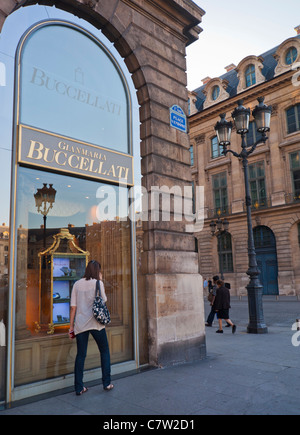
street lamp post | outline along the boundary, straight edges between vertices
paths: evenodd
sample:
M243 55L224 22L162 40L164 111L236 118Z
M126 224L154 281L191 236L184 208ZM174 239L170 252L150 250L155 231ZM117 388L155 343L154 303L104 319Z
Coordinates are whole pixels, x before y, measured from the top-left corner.
M43 223L44 221L43 231L44 247L46 247L46 224L47 216L49 212L53 207L54 201L55 203L56 190L54 189L52 184L49 184L49 188L48 188L46 183L44 183L42 188L37 189L37 191L34 195L35 200L38 213L41 213L43 216Z
M249 310L249 324L247 329L248 333L259 334L263 334L269 332L264 320L262 297L263 291L263 287L258 277L260 273L257 263L253 232L252 223L251 207L252 203L249 184L248 163L248 158L255 150L259 143L265 143L268 139L266 133L270 131L270 123L272 111L272 107L264 105L264 98L260 97L258 100L259 104L253 111L253 116L255 119L257 130L262 136L249 150L246 141L246 136L249 130L250 110L243 107L243 101L239 99L237 108L233 111L232 115L236 128L237 133L241 135L242 141L241 145L242 149L241 153L237 153L229 149L232 129L233 125L232 122L227 122L225 118L226 114L221 114L221 120L216 124L215 128L218 138L219 145L223 147L223 153L225 156L229 153L242 160L244 171L248 235L248 253L249 267L247 273L250 278L250 282L247 286Z
M223 261L222 263L221 252L221 243L222 235L227 233L229 228L229 222L225 219L222 221L219 217L217 221L217 222L213 221L211 222L210 227L212 236L216 236L218 241L219 262L221 279L224 280ZM217 233L216 231L217 228Z

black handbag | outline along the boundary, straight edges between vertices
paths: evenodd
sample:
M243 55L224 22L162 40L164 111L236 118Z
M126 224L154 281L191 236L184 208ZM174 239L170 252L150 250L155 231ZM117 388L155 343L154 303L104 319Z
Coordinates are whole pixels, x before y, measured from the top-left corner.
M105 325L109 324L111 321L110 314L105 302L101 296L100 286L100 282L98 279L96 283L95 299L93 305L93 313L94 317L100 324Z

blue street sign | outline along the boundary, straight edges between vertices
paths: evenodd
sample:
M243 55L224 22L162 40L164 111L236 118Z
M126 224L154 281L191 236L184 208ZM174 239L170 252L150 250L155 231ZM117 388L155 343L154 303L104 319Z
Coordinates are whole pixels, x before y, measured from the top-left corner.
M183 132L187 133L187 119L185 114L183 110L177 105L173 105L170 109L170 126Z

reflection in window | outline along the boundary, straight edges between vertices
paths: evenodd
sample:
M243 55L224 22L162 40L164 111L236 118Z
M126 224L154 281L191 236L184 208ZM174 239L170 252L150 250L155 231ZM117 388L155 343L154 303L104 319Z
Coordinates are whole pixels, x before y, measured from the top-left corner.
M220 87L218 86L214 86L212 90L212 97L213 101L216 101L218 98L220 94Z
M212 159L214 159L223 156L221 146L220 148L218 140L217 136L216 136L211 139L211 153Z
M20 101L20 123L31 126L85 142L128 153L130 149L128 129L129 116L128 111L129 100L124 79L116 64L101 43L87 36L76 28L59 25L48 24L36 30L26 39L22 50L21 67L21 85L22 93Z
M22 340L27 340L30 344L32 339L49 339L52 335L64 339L68 326L68 300L71 290L69 283L84 272L84 265L77 270L75 258L67 264L61 264L60 270L68 269L68 282L60 281L64 278L56 278L55 283L50 277L48 263L50 257L39 262L39 253L50 247L54 243L54 238L64 227L71 234L78 249L89 252L89 259L96 259L102 264L103 278L112 319L110 331L118 328L119 337L126 342L126 346L115 343L116 352L112 352L112 362L119 362L133 359L132 340L132 314L130 308L132 303L131 270L131 225L127 215L127 204L124 200L119 200L121 195L127 199L127 189L95 182L23 168L19 168L19 185L17 199L17 280L18 284L17 301L16 332L17 345ZM15 381L17 385L71 373L73 369L73 359L68 364L64 362L69 347L64 341L60 343L66 351L64 353L59 346L50 348L54 364L43 368L43 363L37 358L36 362L38 370L31 371L24 377L21 359L23 354L19 347L16 357L16 366ZM43 217L36 208L34 194L44 183L52 184L56 191L55 203L47 216L46 233L43 226ZM53 314L53 325L48 324L49 315L52 305L50 298L52 285L52 294L61 301L56 300L55 308L62 308ZM98 367L98 361L92 359L87 363L92 367ZM65 304L60 306L60 302Z
M285 61L287 65L291 65L296 61L298 53L296 48L294 47L290 47L287 52L286 54Z

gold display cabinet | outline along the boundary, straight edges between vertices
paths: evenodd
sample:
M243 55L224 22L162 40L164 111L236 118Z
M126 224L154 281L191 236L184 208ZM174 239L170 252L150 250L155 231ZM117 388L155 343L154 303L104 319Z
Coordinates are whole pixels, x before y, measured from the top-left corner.
M36 332L47 331L47 334L53 334L57 330L64 330L70 324L70 306L71 294L74 283L83 277L88 260L89 255L89 251L84 251L77 245L75 236L71 235L68 229L61 229L60 233L54 235L54 243L46 250L39 253L39 321L35 323L36 328Z

